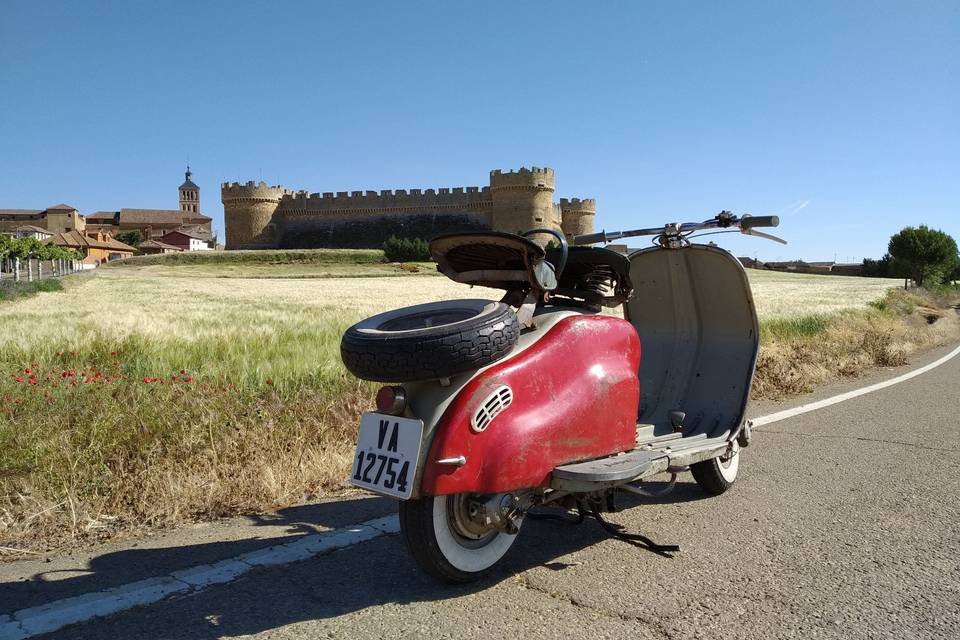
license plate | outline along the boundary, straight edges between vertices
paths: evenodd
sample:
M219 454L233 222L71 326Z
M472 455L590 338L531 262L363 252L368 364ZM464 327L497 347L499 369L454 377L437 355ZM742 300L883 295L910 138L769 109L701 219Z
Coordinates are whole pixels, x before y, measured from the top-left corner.
M370 412L362 415L351 477L351 484L385 495L407 500L412 493L422 438L423 422L418 420Z

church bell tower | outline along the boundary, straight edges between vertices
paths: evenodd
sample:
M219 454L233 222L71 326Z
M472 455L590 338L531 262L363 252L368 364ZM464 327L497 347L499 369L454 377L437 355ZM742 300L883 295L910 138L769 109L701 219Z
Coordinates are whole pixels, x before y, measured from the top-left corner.
M192 175L189 165L187 165L184 183L179 186L179 201L181 213L200 213L199 188L191 179Z

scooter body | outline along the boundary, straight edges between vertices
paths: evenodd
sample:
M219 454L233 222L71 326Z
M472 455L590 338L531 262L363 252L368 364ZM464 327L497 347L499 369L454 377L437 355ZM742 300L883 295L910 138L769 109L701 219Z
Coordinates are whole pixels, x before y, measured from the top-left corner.
M565 275L566 245L560 262L559 278L544 254L523 244L521 262L509 265L504 253L497 258L497 270L476 260L511 246L511 239L476 239L489 244L483 253L461 237L436 241L440 269L454 280L505 288L522 324L517 342L495 361L449 375L388 387L382 413L364 414L353 483L401 499L401 527L410 550L425 571L445 581L472 581L491 568L505 554L530 508L542 505L612 504L612 492L621 489L643 494L642 481L665 472L671 474L670 487L678 474L687 469L708 493L721 494L736 480L740 448L750 441L744 417L758 351L758 321L747 278L739 260L716 246L689 244L680 227L667 226L656 247L634 252L622 263L594 248L573 252ZM602 300L622 303L623 319L599 311L598 275L606 275L605 287L618 293ZM384 488L386 476L375 472L379 458L381 470L403 469L403 490ZM509 285L523 274L531 286L517 290ZM343 348L345 363L356 362L355 354ZM411 319L427 313L412 307Z
M640 340L637 333L625 319L598 315L556 311L533 318L546 327L534 335L532 344L472 377L455 397L436 425L424 463L418 495L444 495L463 492L486 494L549 486L550 476L555 468L570 462L587 460L630 450L634 447L639 389ZM478 417L503 392L510 393L510 403L479 431L477 427ZM465 459L462 466L438 464L438 460L461 458Z

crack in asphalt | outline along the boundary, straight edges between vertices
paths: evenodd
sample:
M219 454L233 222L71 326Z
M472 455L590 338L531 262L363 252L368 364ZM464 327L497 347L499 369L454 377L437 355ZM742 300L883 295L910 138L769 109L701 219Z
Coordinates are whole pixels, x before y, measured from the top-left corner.
M754 434L768 434L789 435L801 437L828 439L835 439L878 443L896 445L925 450L950 453L960 453L960 449L934 447L902 441L888 440L855 436L851 436L824 434L815 434L798 432L774 430L764 428L754 430Z
M627 622L639 623L655 632L659 636L669 640L673 640L675 636L661 623L655 619L637 615L633 615L606 609L588 604L570 595L560 592L549 590L534 584L524 574L515 574L514 578L516 583L523 589L542 594L552 599L567 603L576 608L591 612L607 618L618 619Z

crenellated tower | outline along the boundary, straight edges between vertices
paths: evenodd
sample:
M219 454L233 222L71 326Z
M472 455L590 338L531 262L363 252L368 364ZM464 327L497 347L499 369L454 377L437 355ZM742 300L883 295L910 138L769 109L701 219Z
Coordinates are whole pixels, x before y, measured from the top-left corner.
M555 190L555 177L553 169L534 167L528 169L524 167L515 171L492 170L490 174L490 191L492 202L491 223L494 230L516 233L539 227L561 229L553 202L553 194Z
M257 183L250 181L245 184L237 183L223 183L221 187L221 197L224 208L227 249L258 248L275 247L277 239L273 216L283 196L292 195L292 191L278 185L270 186L263 182Z
M561 198L559 205L562 222L562 231L568 237L593 233L596 210L596 203L594 199L585 199L575 198L569 199Z

